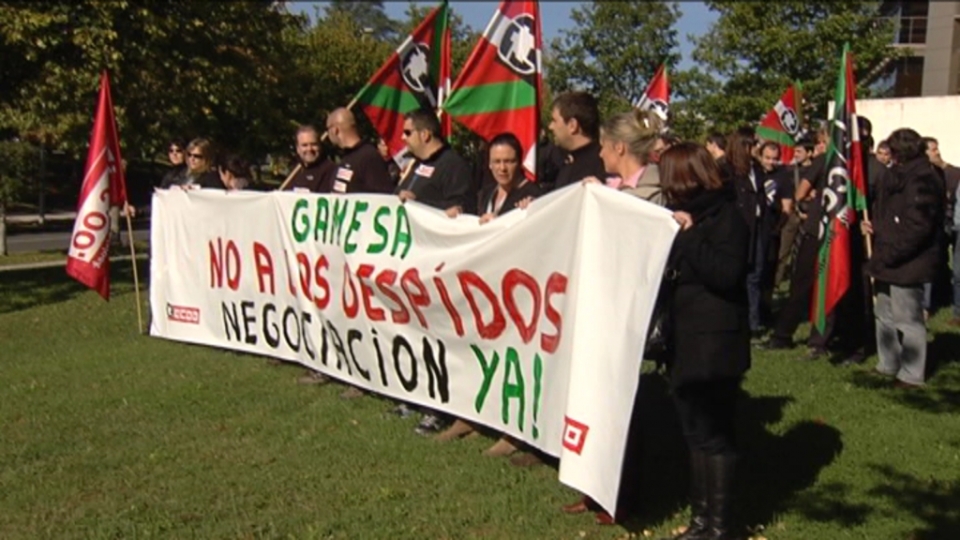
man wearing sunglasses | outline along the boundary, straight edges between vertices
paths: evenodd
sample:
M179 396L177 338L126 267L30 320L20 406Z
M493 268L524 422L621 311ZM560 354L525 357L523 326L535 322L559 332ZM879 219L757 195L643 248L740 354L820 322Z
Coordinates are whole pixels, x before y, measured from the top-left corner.
M418 202L447 212L448 215L455 216L471 207L468 199L476 194L471 194L472 176L471 169L461 156L442 139L440 121L434 112L420 109L410 112L405 117L403 128L403 139L409 150L416 160L398 187L397 193L402 201L414 200Z

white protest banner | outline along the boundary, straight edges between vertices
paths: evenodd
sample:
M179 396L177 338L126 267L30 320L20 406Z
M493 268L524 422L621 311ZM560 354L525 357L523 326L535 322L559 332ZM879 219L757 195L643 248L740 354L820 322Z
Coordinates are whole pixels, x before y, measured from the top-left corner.
M170 190L153 195L151 243L151 334L159 337L265 355L299 363L362 388L493 427L560 458L560 481L589 495L614 513L627 432L638 380L645 335L669 251L678 227L666 210L602 186L576 184L482 225L474 215L452 219L437 210L384 195L336 195Z

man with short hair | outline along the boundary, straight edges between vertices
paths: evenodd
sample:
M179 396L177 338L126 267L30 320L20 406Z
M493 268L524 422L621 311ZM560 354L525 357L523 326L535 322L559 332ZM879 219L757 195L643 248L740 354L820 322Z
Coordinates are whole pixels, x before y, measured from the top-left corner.
M925 285L924 296L924 305L927 316L937 307L951 303L951 289L955 289L956 284L951 288L951 274L949 264L949 254L950 246L954 244L954 230L953 232L955 198L960 182L960 169L945 162L940 153L938 140L933 137L923 137L922 141L927 155L937 175L942 190L938 191L944 206L945 223L944 228L945 234L941 235L940 254L940 259L935 279L933 283ZM958 263L954 261L954 271Z
M891 160L890 149L889 144L885 141L881 141L877 146L875 153L875 156L880 163L885 167L889 167L891 164Z
M600 154L599 136L600 124L600 116L596 99L588 93L579 91L561 94L554 100L549 128L554 137L555 144L566 153L563 166L559 170L554 186L543 186L547 189L559 189L578 182L590 176L602 179L607 176Z
M444 211L452 217L472 207L468 198L476 199L476 193L471 193L472 179L471 169L461 156L445 142L441 134L441 125L435 113L427 110L414 110L406 115L403 126L403 139L409 150L416 160L406 177L402 179L397 188L397 193L402 201L414 200L418 202Z
M316 193L328 193L331 189L335 166L331 160L323 155L323 150L317 130L311 125L302 125L298 127L295 137L296 150L300 163L300 168L285 189L295 191L308 191Z
M943 206L939 192L942 188L929 158L924 153L920 135L912 129L898 129L891 134L888 141L895 164L880 182L874 202L870 221L864 221L861 226L865 234L872 234L874 238L874 252L867 269L876 282L876 339L879 360L875 369L882 374L895 377L895 387L912 388L922 386L925 381L927 335L923 313L923 284L932 281L939 256L938 240L942 233Z
M725 154L726 140L726 136L722 133L714 131L708 136L705 143L705 147L715 160L719 161L724 158Z
M341 152L340 160L335 172L332 189L332 193L379 193L388 194L393 193L395 185L391 177L387 164L381 156L375 145L361 139L358 132L356 118L348 108L338 108L328 115L326 123L328 138Z

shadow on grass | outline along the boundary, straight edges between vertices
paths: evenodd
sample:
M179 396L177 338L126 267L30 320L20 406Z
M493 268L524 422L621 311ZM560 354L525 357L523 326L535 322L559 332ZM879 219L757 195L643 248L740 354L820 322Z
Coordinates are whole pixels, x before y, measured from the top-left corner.
M85 286L67 275L64 266L51 267L11 271L0 273L0 314L15 312L41 305L51 304L68 301L88 290ZM111 261L111 297L133 292L134 288L133 272L131 264L127 261ZM142 294L147 290L149 283L148 269L149 265L147 260L138 260L138 275Z
M777 514L788 509L800 511L818 521L831 521L846 525L863 523L870 509L866 507L845 503L846 486L824 486L811 491L821 470L835 460L842 451L841 433L835 428L818 422L802 422L794 425L783 435L770 434L768 427L782 420L783 409L793 398L785 396L752 397L744 392L739 410L738 433L741 456L738 477L739 522L753 525L771 523ZM688 453L666 380L658 375L645 375L641 383L637 407L643 413L635 415L624 468L621 505L627 516L625 528L639 534L652 523L660 523L673 517L688 505Z
M928 344L928 383L925 388L905 391L892 388L892 378L882 376L874 372L872 367L868 370L858 370L850 373L850 381L859 388L885 390L890 399L902 405L921 411L935 413L948 413L960 411L960 363L957 358L960 353L960 334L952 332L935 333L933 341Z
M960 537L960 483L957 479L946 481L934 479L919 479L896 470L888 465L875 465L871 467L885 479L884 484L871 490L871 494L890 499L898 507L908 510L915 516L925 522L925 527L911 534L911 540L954 540Z

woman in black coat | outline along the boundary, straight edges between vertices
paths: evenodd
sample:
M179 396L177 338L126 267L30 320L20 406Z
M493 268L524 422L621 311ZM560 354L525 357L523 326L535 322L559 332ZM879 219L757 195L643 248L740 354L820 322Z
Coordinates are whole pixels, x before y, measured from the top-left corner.
M681 227L674 243L668 266L672 278L670 303L672 343L670 363L670 381L683 430L691 455L691 498L692 518L689 528L677 539L688 540L719 540L732 538L731 499L736 452L734 439L736 403L743 375L750 365L750 335L746 286L747 261L750 233L736 206L736 192L731 184L722 182L717 164L704 147L691 143L682 143L663 153L660 163L661 182L668 206Z

